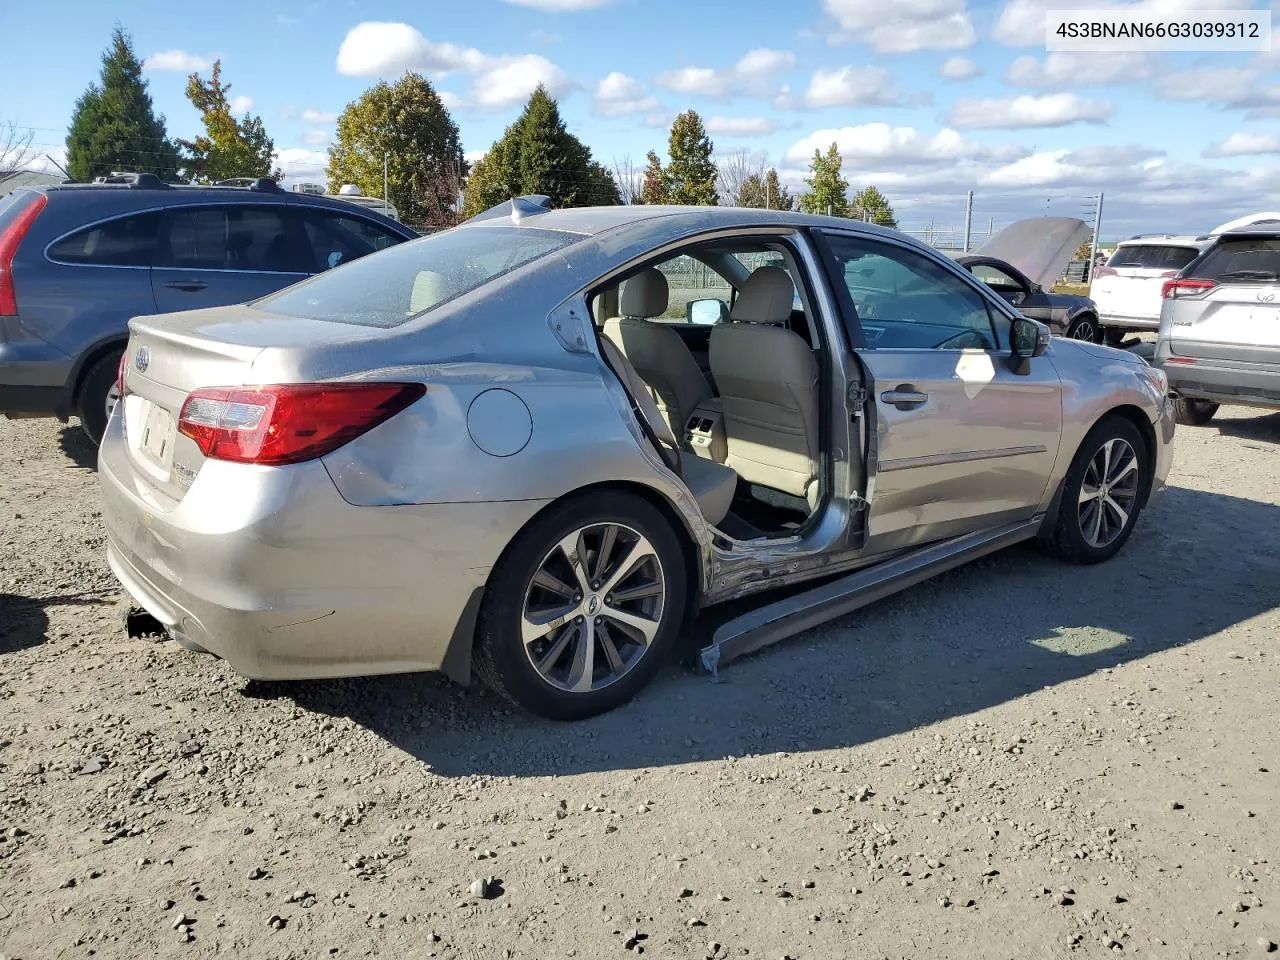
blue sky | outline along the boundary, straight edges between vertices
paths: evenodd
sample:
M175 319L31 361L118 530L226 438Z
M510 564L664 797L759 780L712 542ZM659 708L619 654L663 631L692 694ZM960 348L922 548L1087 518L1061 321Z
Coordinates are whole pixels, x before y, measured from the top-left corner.
M691 106L705 117L719 153L747 151L798 184L814 147L839 142L853 184L875 183L890 197L906 227L953 227L961 222L965 190L974 189L976 223L1040 214L1081 215L1100 189L1108 194L1103 237L1142 230L1201 231L1237 213L1273 208L1280 185L1280 53L1045 54L1044 10L1064 6L1160 10L1268 7L1264 0L1147 0L1143 3L1049 0L789 0L470 0L463 3L344 0L230 0L212 16L191 15L162 0L125 0L113 5L67 0L53 12L34 4L3 4L0 34L12 39L0 64L0 120L36 129L35 142L57 157L75 99L98 72L99 58L117 19L132 33L158 110L166 115L171 135L194 134L198 117L182 95L186 73L222 58L224 78L265 123L292 178L319 179L335 115L374 81L412 67L428 74L451 105L468 153L482 153L512 119L533 85L542 80L558 95L568 124L606 165L664 148L670 117Z

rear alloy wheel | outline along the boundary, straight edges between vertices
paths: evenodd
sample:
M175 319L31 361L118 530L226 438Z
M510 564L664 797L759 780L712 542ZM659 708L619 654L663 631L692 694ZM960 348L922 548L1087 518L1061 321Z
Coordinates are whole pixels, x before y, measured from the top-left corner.
M83 431L95 445L99 444L106 429L110 416L120 399L117 384L122 350L116 350L95 361L83 378L78 395L76 413L80 420Z
M1202 426L1212 420L1219 408L1219 404L1211 401L1188 398L1175 398L1174 403L1174 409L1175 421L1179 424L1194 426Z
M1096 343L1102 343L1102 338L1096 318L1088 314L1079 317L1070 324L1066 332L1067 338Z
M1055 526L1040 542L1050 553L1073 562L1088 564L1104 561L1118 552L1130 535L1143 505L1151 471L1150 460L1144 441L1134 425L1119 417L1108 417L1091 430L1079 449L1065 478Z
M682 622L685 603L685 563L679 543L664 517L651 504L627 494L599 493L563 504L539 518L515 541L493 571L482 608L476 650L476 668L489 686L530 712L553 719L578 719L610 710L633 697L660 668Z

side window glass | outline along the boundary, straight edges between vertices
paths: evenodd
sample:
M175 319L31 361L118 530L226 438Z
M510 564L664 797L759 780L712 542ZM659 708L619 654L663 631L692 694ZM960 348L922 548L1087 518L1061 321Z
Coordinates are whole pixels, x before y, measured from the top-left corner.
M163 256L158 262L177 268L285 272L307 272L303 254L290 236L288 211L283 208L246 206L198 206L171 211Z
M146 267L151 265L160 216L157 211L117 219L83 230L60 241L50 248L49 255L51 259L65 263L111 266Z
M733 289L727 280L710 267L695 258L682 254L656 265L668 280L669 296L667 309L659 319L664 322L683 323L689 322L691 302L701 304L694 308L694 322L704 323L713 322L721 315L716 303L701 303L702 301L722 301L727 307L732 301Z
M832 235L828 238L869 347L908 349L996 349L999 343L986 302L980 294L925 255L880 242L853 237Z
M312 270L323 271L401 242L402 238L369 221L360 218L310 210L305 217L306 233L314 263Z

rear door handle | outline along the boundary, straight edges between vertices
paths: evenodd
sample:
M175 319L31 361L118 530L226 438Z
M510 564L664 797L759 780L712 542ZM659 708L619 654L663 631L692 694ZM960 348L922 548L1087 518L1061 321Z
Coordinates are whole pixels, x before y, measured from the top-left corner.
M926 404L929 394L917 391L911 384L901 384L893 390L882 393L880 397L881 401L891 405L900 410L906 410Z
M205 289L209 285L203 281L193 280L180 280L163 283L166 288L179 290L187 292L197 292Z

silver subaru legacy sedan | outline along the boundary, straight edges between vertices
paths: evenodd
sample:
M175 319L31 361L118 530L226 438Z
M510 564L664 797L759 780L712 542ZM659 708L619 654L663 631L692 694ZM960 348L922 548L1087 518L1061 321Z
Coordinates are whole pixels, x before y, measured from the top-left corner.
M898 233L859 222L775 211L649 206L548 210L545 198L518 198L455 228L359 260L247 305L134 319L118 382L122 396L99 453L110 566L126 589L182 646L219 655L246 677L284 680L439 669L464 684L474 674L520 706L549 718L581 718L621 705L652 678L698 609L790 585L719 624L699 653L707 670L1006 545L1033 539L1068 562L1095 563L1115 555L1168 474L1175 428L1164 375L1133 354L1051 335L948 258Z

